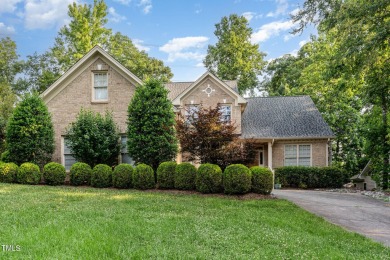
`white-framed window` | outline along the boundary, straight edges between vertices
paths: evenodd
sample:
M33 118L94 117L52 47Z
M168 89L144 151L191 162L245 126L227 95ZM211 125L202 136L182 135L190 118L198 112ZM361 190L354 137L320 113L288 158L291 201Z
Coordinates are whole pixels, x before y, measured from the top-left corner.
M189 105L185 106L187 107L185 111L185 118L187 123L191 123L195 120L198 119L199 106L197 105Z
M231 105L220 105L221 119L221 121L226 123L230 123L231 119Z
M70 149L66 144L66 137L63 137L63 164L67 172L68 171L69 171L72 165L78 161L74 158L72 153Z
M300 144L302 145L288 144L290 145L285 145L284 154L284 166L311 166L311 145L309 144Z
M264 166L264 148L262 147L260 147L259 152L259 166Z
M133 159L129 156L127 148L127 136L123 135L121 137L121 163L126 163L132 165L134 165L134 163Z
M106 72L100 72L98 73L94 73L93 76L93 97L94 101L107 101L108 99L108 76Z

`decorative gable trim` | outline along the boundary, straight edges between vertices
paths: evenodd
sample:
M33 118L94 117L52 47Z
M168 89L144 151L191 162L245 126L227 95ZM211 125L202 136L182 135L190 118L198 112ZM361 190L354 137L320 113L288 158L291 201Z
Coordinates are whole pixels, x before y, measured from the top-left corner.
M244 98L237 93L224 82L209 72L206 72L199 78L194 82L179 95L175 98L172 102L174 106L180 106L181 102L180 102L182 98L183 98L188 94L196 87L205 79L209 77L218 83L218 85L222 87L225 91L233 97L234 97L236 104L234 105L242 104L246 104L247 102Z
M109 64L121 75L135 85L142 85L143 83L139 78L132 73L109 54L99 46L95 46L69 69L47 89L41 94L41 96L46 104L59 93L71 82L80 75L80 74L97 60L100 59Z

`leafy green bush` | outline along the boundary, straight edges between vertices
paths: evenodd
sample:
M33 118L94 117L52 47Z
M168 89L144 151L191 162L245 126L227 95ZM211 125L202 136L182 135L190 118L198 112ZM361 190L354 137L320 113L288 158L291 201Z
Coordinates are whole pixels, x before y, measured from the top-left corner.
M7 162L11 162L9 156L9 151L7 150L5 151L1 154L0 159L1 161L7 163Z
M92 173L92 169L91 168L88 164L81 162L76 162L71 166L70 173L70 181L71 185L79 186L80 185L89 185Z
M112 179L113 187L120 188L131 188L133 185L133 168L131 165L127 164L120 164L115 167L115 168L112 175Z
M18 170L18 166L14 163L8 163L0 162L0 182L9 183L16 182L16 178Z
M52 162L50 162L44 166L43 172L44 180L45 178L45 183L49 185L59 185L64 184L64 183L66 176L66 171L64 166L58 163Z
M112 171L111 167L105 164L97 164L93 169L91 177L91 186L101 188L107 187L111 187L112 185Z
M197 171L196 167L190 163L186 162L179 164L176 166L174 180L174 185L176 189L185 190L194 190L196 187L195 182Z
M202 164L199 168L196 177L196 187L199 192L204 193L218 193L222 191L222 171L220 167L218 165L206 163L207 164Z
M119 132L118 128L110 112L106 112L105 117L99 113L88 110L81 109L77 117L76 121L71 124L67 131L66 142L67 146L69 147L77 161L84 162L88 164L92 167L100 163L109 165L111 166L117 163L121 145L118 138Z
M245 165L239 164L232 164L227 167L224 171L223 176L223 180L224 192L227 194L244 194L250 191L251 187L251 172Z
M310 188L340 188L344 184L349 181L347 173L342 169L334 167L313 167L291 166L287 166L275 169L275 178L281 180L282 185L287 187Z
M252 173L252 191L256 193L265 194L267 195L271 193L273 188L273 174L271 170L267 168L258 166L254 166L250 168L250 169Z
M37 164L42 167L51 160L52 154L54 151L54 131L51 119L51 116L45 104L40 96L35 94L26 94L14 110L12 116L9 118L7 126L6 135L7 150L9 151L9 160L17 164L20 164L26 162L31 162Z
M40 171L39 166L33 163L26 162L21 165L17 173L17 182L24 184L37 184L40 182L42 175Z
M175 169L177 165L176 162L170 161L166 162L164 162L160 164L157 170L157 187L163 189L170 189L174 188L174 183Z
M155 188L155 181L153 168L151 166L144 164L138 164L135 168L133 175L133 184L134 188L143 190Z

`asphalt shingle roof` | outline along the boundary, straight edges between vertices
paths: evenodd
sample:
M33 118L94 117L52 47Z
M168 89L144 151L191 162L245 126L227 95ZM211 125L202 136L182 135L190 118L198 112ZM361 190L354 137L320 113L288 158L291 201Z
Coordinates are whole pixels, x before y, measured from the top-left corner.
M267 97L247 98L248 103L242 116L242 138L292 138L296 137L300 138L305 137L334 137L333 133L309 96L291 96L289 97Z
M165 87L169 90L168 97L171 100L173 100L189 87L190 85L194 83L195 82L170 82L165 84ZM233 80L229 81L222 81L235 91L237 92L237 81Z

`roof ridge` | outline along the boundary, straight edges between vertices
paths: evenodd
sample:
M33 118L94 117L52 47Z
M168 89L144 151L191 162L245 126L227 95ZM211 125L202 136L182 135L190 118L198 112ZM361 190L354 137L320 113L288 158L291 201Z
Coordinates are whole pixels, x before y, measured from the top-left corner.
M248 97L245 99L254 99L269 98L279 98L294 97L310 97L310 95L296 95L294 96L275 96L259 97Z

